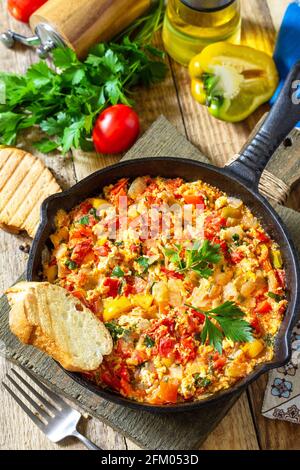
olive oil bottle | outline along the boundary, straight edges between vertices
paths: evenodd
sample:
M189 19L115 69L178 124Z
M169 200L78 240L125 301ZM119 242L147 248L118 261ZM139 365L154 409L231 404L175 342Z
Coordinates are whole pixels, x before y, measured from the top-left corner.
M168 0L163 29L163 39L166 50L172 58L183 65L187 66L191 59L205 47L213 42L228 41L237 44L240 42L241 30L240 0Z

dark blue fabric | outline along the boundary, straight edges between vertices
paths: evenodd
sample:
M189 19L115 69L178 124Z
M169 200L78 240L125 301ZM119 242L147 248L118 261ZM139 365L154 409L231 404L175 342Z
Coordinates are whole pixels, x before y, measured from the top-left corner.
M271 100L271 105L275 102L285 80L291 68L300 58L300 0L298 0L289 5L286 12L280 29L274 54L274 58L280 75L280 82L279 86ZM297 126L300 127L300 121ZM299 97L300 95L300 87L299 89Z

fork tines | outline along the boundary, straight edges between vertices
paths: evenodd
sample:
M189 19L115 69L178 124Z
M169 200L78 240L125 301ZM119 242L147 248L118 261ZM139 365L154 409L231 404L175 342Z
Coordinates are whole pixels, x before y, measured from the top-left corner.
M7 383L3 382L3 386L23 410L34 422L42 431L50 418L56 414L66 403L57 395L48 389L40 382L36 379L32 373L27 370L25 371L23 367L21 367L35 384L44 392L51 401L51 402L45 398L34 388L30 384L27 380L18 373L15 369L11 369L11 373L26 387L22 388L16 380L8 373L6 374L6 378L30 405L35 409L37 413L33 413L31 410L19 397ZM37 398L36 402L26 391L26 389L32 393Z

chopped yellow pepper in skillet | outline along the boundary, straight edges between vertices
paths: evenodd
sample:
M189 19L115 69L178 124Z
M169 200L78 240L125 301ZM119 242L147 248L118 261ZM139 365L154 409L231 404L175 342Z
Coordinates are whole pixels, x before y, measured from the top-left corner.
M190 63L189 70L192 81L192 95L199 102L209 108L209 112L218 119L230 122L238 122L244 120L262 104L268 101L274 93L278 84L278 73L273 59L265 53L246 46L234 45L224 42L219 42L206 47L200 54L195 56Z

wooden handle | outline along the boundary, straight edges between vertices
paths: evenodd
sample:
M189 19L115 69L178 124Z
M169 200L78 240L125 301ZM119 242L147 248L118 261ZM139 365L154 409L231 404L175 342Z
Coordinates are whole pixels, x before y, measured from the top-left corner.
M98 42L109 40L125 28L150 7L151 0L49 0L30 17L30 25L33 31L39 23L45 23L50 25L64 40L68 46L73 48L79 57L84 57L91 46Z

